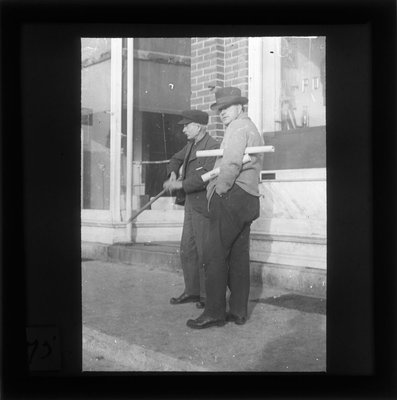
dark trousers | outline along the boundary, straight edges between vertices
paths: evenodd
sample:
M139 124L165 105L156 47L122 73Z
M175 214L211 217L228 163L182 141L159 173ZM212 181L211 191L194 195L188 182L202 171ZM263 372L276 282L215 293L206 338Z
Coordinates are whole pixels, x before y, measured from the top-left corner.
M229 312L237 316L243 317L247 316L248 301L250 286L249 244L250 225L259 215L259 198L244 191L238 185L234 184L230 191L222 196L214 193L210 201L210 221L208 243L205 253L205 269L206 303L203 315L218 319L224 319L226 312L226 296L227 286L230 290Z
M185 293L189 295L198 295L204 300L206 296L205 293L205 284L204 271L203 254L205 245L205 241L208 237L209 225L209 218L193 209L188 198L187 197L185 204L184 222L180 250L180 254L185 284Z

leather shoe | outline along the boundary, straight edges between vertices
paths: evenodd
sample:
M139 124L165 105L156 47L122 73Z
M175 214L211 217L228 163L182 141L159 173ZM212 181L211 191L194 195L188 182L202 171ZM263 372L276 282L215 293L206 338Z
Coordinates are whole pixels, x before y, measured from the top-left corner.
M200 309L204 309L205 307L205 303L204 301L200 301L196 303L196 308Z
M200 296L196 295L189 295L185 293L181 293L183 294L176 298L174 298L174 297L170 299L170 303L175 305L176 304L182 304L187 303L196 302L200 301Z
M224 326L226 323L226 321L221 319L215 319L208 317L203 317L201 316L196 319L189 319L187 322L187 326L193 329L203 329L208 328L214 326Z
M226 316L226 321L229 322L233 322L238 325L242 325L246 323L246 317L240 317L233 314L228 313Z

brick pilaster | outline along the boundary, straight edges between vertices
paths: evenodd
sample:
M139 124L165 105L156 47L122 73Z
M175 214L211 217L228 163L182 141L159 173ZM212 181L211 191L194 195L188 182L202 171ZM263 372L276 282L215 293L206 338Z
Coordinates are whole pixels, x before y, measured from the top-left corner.
M208 129L211 135L218 137L223 136L224 128L218 116L210 110L210 106L215 100L214 92L218 87L232 86L239 87L242 91L243 96L248 96L248 38L225 38L213 37L211 38L192 38L191 55L191 107L197 109L209 112L210 118Z

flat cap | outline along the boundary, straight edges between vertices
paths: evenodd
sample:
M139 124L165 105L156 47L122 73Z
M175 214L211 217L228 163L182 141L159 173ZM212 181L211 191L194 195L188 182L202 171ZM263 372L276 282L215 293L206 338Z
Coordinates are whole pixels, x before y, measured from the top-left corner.
M209 117L208 113L204 112L200 110L186 110L181 113L181 114L184 118L177 123L180 124L187 124L193 122L204 125L208 124Z

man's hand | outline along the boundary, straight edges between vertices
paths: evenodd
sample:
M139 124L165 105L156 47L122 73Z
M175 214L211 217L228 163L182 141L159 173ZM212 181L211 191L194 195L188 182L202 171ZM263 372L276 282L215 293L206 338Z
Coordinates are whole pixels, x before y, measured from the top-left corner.
M176 174L173 170L170 175L169 181L176 181L177 179L177 178Z
M169 191L170 193L175 190L182 189L182 181L176 180L171 180L171 176L170 179L165 182L164 181L163 188Z

